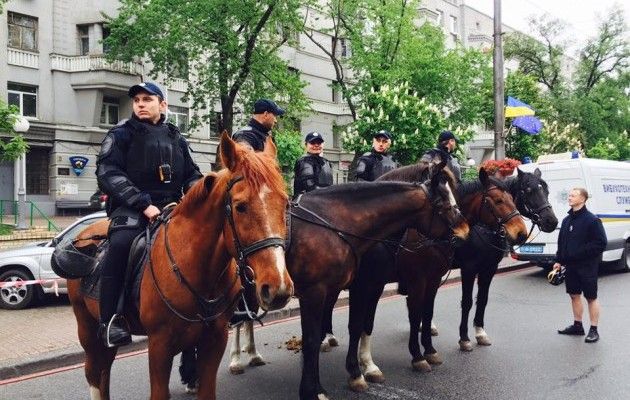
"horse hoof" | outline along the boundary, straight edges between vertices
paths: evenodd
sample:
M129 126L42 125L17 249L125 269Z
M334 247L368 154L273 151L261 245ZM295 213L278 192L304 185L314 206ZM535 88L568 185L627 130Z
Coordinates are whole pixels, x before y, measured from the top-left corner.
M357 378L353 379L354 378L349 378L348 381L350 387L352 391L357 392L363 392L367 390L368 388L368 384L363 376L364 375L362 375Z
M328 342L324 341L320 344L320 352L329 352L331 351L331 347Z
M253 367L266 365L266 363L261 356L255 356L249 361L249 365Z
M485 336L480 336L476 337L476 342L477 340L478 345L489 346L492 344L491 340L487 335Z
M196 394L198 391L198 384L196 383L186 383L188 384L184 384L185 388L185 393L188 394Z
M321 393L317 395L317 400L329 400L329 397L325 394Z
M229 366L229 372L233 375L239 375L244 373L245 372L244 368L240 365Z
M377 371L367 372L365 374L365 378L368 382L373 383L384 383L385 379L384 374L379 370L375 370Z
M461 340L457 343L459 343L460 350L463 351L469 352L473 350L472 343L469 341L463 341Z
M413 362L412 363L413 370L420 372L429 372L433 371L431 366L425 359L419 361Z
M330 347L335 347L339 346L339 343L337 338L333 335L329 335L327 338L329 340L327 340Z
M441 356L437 353L432 353L434 354L425 354L424 356L427 362L432 365L441 365L443 362L443 360Z
M434 336L438 336L439 334L439 332L437 326L435 324L431 323L431 335Z

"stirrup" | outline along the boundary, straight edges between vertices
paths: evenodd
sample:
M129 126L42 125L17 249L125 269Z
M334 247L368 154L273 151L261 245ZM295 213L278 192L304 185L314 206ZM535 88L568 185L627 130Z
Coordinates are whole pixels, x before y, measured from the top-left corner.
M112 348L129 344L132 342L129 325L123 315L115 314L106 325L103 339L106 347Z

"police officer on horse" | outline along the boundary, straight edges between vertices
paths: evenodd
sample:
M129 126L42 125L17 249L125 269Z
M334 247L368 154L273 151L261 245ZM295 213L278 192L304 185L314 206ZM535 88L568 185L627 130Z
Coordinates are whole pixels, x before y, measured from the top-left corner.
M133 112L131 118L113 128L107 133L98 156L96 173L99 188L108 195L107 213L110 219L109 237L109 248L103 260L100 285L100 320L99 335L106 347L114 347L130 343L131 339L128 326L118 306L122 290L129 252L133 239L144 230L149 222L154 220L161 212L161 208L172 202L178 202L184 194L202 175L198 167L192 159L187 142L175 125L165 122L167 106L162 90L155 83L145 82L131 87L127 93L132 100Z
M381 130L373 134L373 141L371 151L364 154L359 158L354 178L358 181L373 181L390 170L397 168L397 163L393 160L392 156L387 153L392 143L392 138L391 133L385 130Z
M329 186L333 184L332 163L322 156L324 139L320 133L316 132L309 132L305 138L305 145L307 154L296 161L294 168L294 186L293 193L296 197L299 193L309 192L315 189Z
M232 136L235 141L243 145L251 147L255 151L259 152L264 150L266 140L277 121L277 117L281 116L286 112L273 101L268 99L258 99L254 105L254 114L246 126L240 129L236 132Z
M461 168L457 158L452 155L457 145L458 138L450 131L442 131L438 138L438 146L426 152L420 160L423 161L438 164L445 160L447 164L447 166L454 175L458 183L461 183Z

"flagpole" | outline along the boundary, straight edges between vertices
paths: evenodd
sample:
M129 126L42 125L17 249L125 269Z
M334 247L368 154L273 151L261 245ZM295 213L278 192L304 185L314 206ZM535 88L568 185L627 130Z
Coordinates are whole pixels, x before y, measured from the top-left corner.
M494 140L495 160L505 159L505 143L503 135L505 122L504 107L504 86L503 65L502 34L501 11L501 0L494 0L494 42L493 65L494 91Z

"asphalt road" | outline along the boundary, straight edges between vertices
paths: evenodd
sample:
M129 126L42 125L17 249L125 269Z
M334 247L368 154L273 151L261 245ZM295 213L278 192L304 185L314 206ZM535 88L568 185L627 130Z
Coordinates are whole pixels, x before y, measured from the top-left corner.
M359 394L350 391L346 383L347 375L344 368L346 344L347 307L335 311L333 322L342 346L321 355L322 383L332 399L468 399L571 399L575 398L630 399L630 370L627 361L630 357L630 299L627 294L630 287L630 274L608 273L600 276L600 299L602 306L600 326L601 341L595 344L585 344L582 337L562 337L555 332L572 320L568 298L563 287L553 287L547 283L540 269L530 268L525 270L497 276L491 289L489 305L486 314L486 328L494 343L488 347L476 347L470 354L459 351L457 344L457 328L459 321L459 285L442 288L437 298L436 319L441 334L433 341L446 362L429 373L414 373L410 367L410 357L407 351L407 325L404 299L399 296L384 300L379 305L374 338L374 359L386 376L385 384L372 384L367 392ZM227 355L220 369L219 399L296 399L300 375L301 355L285 349L283 343L292 336L300 336L299 319L257 328L259 350L269 363L265 367L247 367L245 375L233 376L227 372ZM0 399L87 399L88 395L82 369L78 368L0 386ZM112 399L147 399L149 390L147 355L142 353L115 361L113 372ZM171 379L172 399L193 399L184 393L175 366Z

